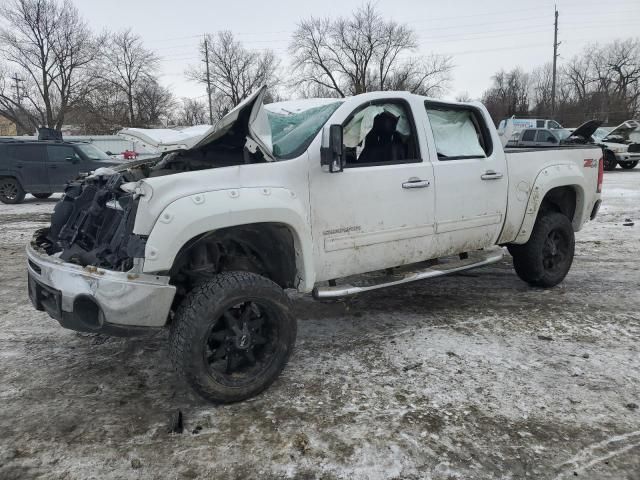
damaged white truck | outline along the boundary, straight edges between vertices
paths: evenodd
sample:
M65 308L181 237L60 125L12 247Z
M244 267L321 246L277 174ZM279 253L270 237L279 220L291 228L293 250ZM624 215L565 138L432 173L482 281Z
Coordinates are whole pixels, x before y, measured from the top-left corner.
M479 103L442 102L403 92L368 93L345 99L310 100L263 105L264 87L227 115L205 135L183 143L160 157L99 171L69 184L53 214L50 227L37 232L27 248L30 298L36 309L45 311L67 329L128 336L170 327L170 354L178 371L199 394L214 402L235 402L258 394L275 380L292 352L296 336L296 324L285 289L312 292L317 299L333 298L443 275L500 261L505 245L511 253L517 275L533 286L551 287L565 279L574 255L574 233L599 211L602 176L602 151L596 146L504 150L486 109Z

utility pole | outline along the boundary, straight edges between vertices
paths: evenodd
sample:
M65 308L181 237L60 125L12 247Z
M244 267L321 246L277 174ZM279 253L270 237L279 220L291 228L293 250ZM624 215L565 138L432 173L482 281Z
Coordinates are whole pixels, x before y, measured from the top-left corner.
M554 7L555 11L554 33L553 54L553 64L552 81L551 104L551 112L553 118L555 115L556 87L557 56L558 57L557 51L559 44L557 40L558 30L558 12L557 7Z
M20 105L22 96L20 92L20 83L18 82L24 82L24 80L19 78L16 72L12 78L13 79L15 84L14 87L16 91L16 101L18 105Z
M209 115L210 125L213 125L212 96L210 77L209 61L208 48L208 40L205 35L204 44L206 69L207 96L208 96Z

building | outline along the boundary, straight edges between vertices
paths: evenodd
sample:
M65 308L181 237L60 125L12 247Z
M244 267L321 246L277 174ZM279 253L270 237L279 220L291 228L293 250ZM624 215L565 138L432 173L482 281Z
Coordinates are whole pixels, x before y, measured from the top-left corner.
M0 115L0 136L13 136L17 135L17 129L16 124L4 116Z

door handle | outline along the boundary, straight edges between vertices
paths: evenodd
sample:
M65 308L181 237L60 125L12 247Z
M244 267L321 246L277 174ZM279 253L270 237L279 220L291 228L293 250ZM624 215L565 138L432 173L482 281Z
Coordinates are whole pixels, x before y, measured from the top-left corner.
M488 170L483 174L481 175L481 179L484 180L495 180L503 178L503 174L499 172L496 172L492 170Z
M402 183L402 188L407 189L421 188L425 188L429 186L430 184L429 180L423 180L415 177L411 177L407 182Z

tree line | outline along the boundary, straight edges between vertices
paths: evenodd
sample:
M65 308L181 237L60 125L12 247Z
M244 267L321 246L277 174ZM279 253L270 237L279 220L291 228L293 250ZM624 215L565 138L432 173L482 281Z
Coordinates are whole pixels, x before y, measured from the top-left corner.
M451 58L439 55L417 55L417 35L406 25L384 19L372 4L366 4L346 17L304 19L297 25L290 42L291 65L285 66L288 73L284 79L282 60L272 51L248 50L229 30L205 35L201 48L202 61L185 72L186 78L203 85L211 95L210 108L207 95L194 99L186 98L178 100L159 80L160 57L131 29L114 32L93 33L71 0L9 0L0 7L0 18L4 21L0 33L0 114L15 122L21 132L33 132L38 125L61 129L64 124L85 125L87 133L111 133L125 126L147 127L170 123L188 125L210 122L209 109L213 121L220 118L260 85L269 85L273 101L283 92L305 97L312 96L341 97L373 90L400 89L434 96L446 91L452 68Z
M512 115L555 119L565 126L576 126L590 119L600 119L607 125L615 126L626 120L640 117L640 39L627 39L614 41L603 45L595 44L586 46L580 54L576 55L560 66L557 75L555 111L552 111L552 64L546 64L528 72L520 68L515 68L509 71L502 70L493 75L491 87L484 92L482 99L496 122Z
M287 65L272 50L250 50L228 30L204 35L200 48L201 61L184 72L186 78L201 85L209 95L179 99L160 82L160 58L131 28L113 32L93 32L71 0L6 0L0 7L0 114L14 122L21 133L31 133L39 126L61 129L63 125L83 126L83 132L91 134L113 133L124 127L145 127L200 124L218 120L260 85L268 85L272 101L279 100L283 95L309 97L343 97L376 90L404 90L433 97L443 96L449 89L453 67L452 57L437 54L419 55L417 34L405 24L385 19L372 3L365 4L348 15L336 17L312 17L299 21L290 39ZM640 44L638 40L624 40L601 46L592 45L561 67L558 74L555 112L551 112L551 65L545 65L527 73L520 68L496 73L482 98L495 120L513 115L554 117L563 123L572 125L589 118L599 118L611 124L639 115L640 94Z

